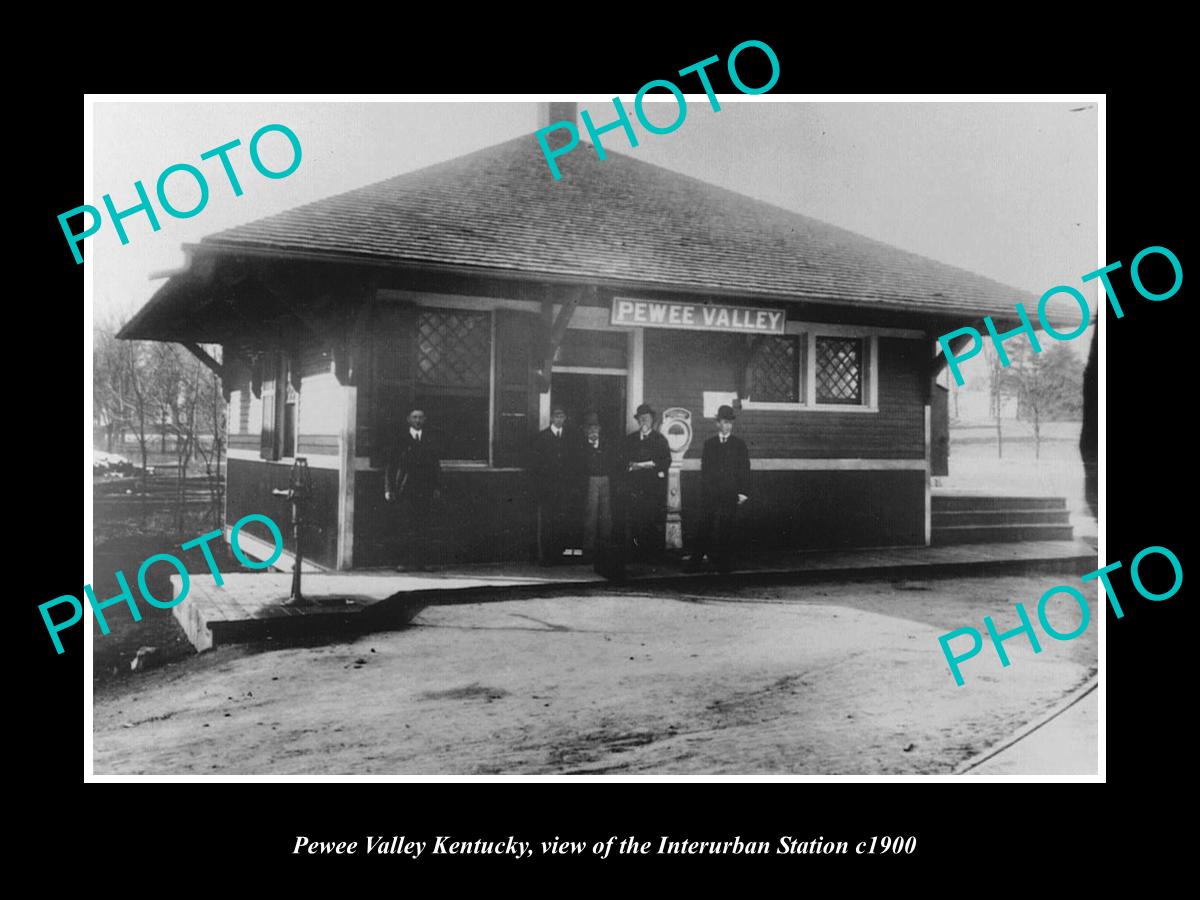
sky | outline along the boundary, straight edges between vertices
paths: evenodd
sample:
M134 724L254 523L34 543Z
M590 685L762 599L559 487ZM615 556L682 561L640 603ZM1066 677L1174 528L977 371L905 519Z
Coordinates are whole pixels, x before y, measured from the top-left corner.
M1108 261L1097 259L1097 111L1091 103L817 103L721 95L718 113L702 95L689 96L685 122L670 135L653 135L638 127L639 145L632 149L620 129L602 136L606 149L654 163L1038 294L1059 283L1076 286L1096 308L1096 281L1082 286L1079 277ZM135 313L163 282L149 276L183 265L181 246L211 233L533 132L540 124L539 102L390 102L386 102L98 102L94 105L93 194L84 201L100 208L107 192L119 211L138 203L133 183L140 179L152 198L159 173L174 163L190 163L205 172L211 192L206 208L190 219L173 219L157 208L162 229L154 233L143 213L124 220L130 243L122 247L110 222L85 244L94 264L95 320L106 322ZM274 180L260 176L249 163L248 143L256 130L267 123L282 123L297 133L303 149L302 163L290 177ZM217 160L201 161L199 154L237 138L243 143L230 154L245 193L235 198ZM179 209L192 207L199 196L187 174L171 176L168 196ZM286 139L273 133L260 144L265 164L282 169L291 158ZM593 97L579 102L599 127L615 118L611 99ZM677 115L674 103L646 103L650 121L666 125ZM1085 355L1091 332L1069 343Z

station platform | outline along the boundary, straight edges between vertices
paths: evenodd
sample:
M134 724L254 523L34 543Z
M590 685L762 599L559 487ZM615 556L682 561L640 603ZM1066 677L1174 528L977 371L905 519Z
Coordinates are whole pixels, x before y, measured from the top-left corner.
M189 595L172 610L197 652L222 644L280 638L298 638L404 627L426 606L508 600L573 592L619 591L631 585L676 589L716 584L787 583L1057 573L1075 577L1097 569L1096 549L1082 541L1006 541L997 543L836 551L795 551L746 555L730 574L685 574L679 562L628 565L625 581L607 581L589 566L566 564L543 568L532 564L473 564L420 573L363 568L346 572L303 572L302 589L309 606L288 605L292 575L284 572L222 573L224 584L218 587L211 575L191 575ZM172 575L174 597L182 589L179 575Z

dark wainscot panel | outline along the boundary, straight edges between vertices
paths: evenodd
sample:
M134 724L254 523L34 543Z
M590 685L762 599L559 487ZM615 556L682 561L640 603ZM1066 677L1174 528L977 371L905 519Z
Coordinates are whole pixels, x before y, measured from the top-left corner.
M286 464L230 459L228 463L228 479L227 524L231 526L245 515L256 513L266 515L278 525L284 537L285 549L294 553L295 549L292 531L291 507L286 498L271 494L274 488L287 489L291 466ZM328 568L336 567L338 472L330 469L310 468L314 496L302 509L305 524L302 537L305 558ZM272 545L273 540L266 526L259 522L251 522L243 530Z
M750 500L738 513L738 530L743 550L791 548L798 549L826 549L924 545L924 471L752 471ZM685 546L689 545L698 524L701 485L699 472L684 471L681 484Z
M528 561L535 557L536 516L526 474L521 471L499 471L444 469L442 479L442 498L436 506L432 526L435 561L442 565L465 562ZM373 469L356 473L354 567L388 566L396 563L394 509L383 499L383 473Z

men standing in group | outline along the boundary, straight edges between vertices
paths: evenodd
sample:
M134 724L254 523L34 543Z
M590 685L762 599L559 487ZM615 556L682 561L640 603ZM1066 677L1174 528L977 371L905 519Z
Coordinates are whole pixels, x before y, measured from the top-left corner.
M543 566L555 564L562 561L563 550L567 547L577 521L578 497L582 474L579 470L579 449L577 435L566 431L567 414L563 407L556 406L551 410L550 425L536 436L534 440L530 472L538 509L537 533L538 539L538 561Z
M440 497L440 458L435 440L425 432L425 413L419 409L412 409L407 418L408 426L391 445L386 462L384 484L385 500L397 508L400 533L403 543L402 564L397 567L398 571L417 570L432 571L431 537L434 501Z
M592 558L596 572L608 578L618 579L624 576L623 550L614 538L613 496L614 486L624 474L623 458L618 443L603 436L598 415L590 412L584 422L583 469L586 479L586 495L584 517L584 552Z
M639 424L639 430L628 435L625 444L625 455L627 462L628 526L633 555L637 558L646 559L660 555L664 548L668 482L667 475L671 461L670 450L666 438L653 427L656 414L650 404L642 403L637 409L635 417Z
M708 439L703 446L701 468L701 521L694 548L685 571L700 571L705 554L720 572L730 572L733 567L733 553L736 535L735 522L737 508L748 500L750 466L748 449L745 443L732 434L735 416L732 406L722 405L717 412L718 435Z

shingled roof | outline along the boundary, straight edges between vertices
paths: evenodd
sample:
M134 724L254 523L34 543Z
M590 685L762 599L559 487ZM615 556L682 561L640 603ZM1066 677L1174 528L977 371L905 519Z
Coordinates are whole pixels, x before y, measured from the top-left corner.
M207 248L259 248L345 258L453 265L464 268L626 282L677 289L700 288L740 297L759 297L952 314L1012 316L1014 302L1036 300L1035 295L664 168L610 150L603 162L585 142L559 160L563 179L554 181L535 138L525 136L214 234L201 242Z

